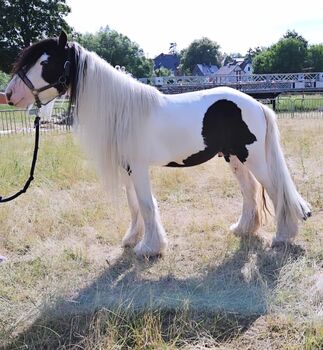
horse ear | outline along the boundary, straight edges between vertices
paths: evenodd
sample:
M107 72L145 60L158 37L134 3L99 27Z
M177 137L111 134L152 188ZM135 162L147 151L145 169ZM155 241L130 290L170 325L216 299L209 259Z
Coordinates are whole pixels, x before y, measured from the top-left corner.
M58 39L58 43L60 47L65 48L65 47L67 43L67 36L65 32L63 31L62 30Z

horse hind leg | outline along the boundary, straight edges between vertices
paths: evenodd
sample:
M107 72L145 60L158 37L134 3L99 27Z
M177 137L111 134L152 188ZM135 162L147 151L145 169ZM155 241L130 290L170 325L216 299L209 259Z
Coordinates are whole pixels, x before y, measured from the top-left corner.
M298 232L298 218L294 215L291 214L286 199L280 189L274 185L272 179L272 175L266 164L259 166L252 164L250 168L252 172L259 182L263 185L271 200L273 204L275 213L275 217L277 226L276 231L276 235L273 239L273 243L286 242L292 242Z
M311 214L310 206L301 196L298 192L292 179L285 160L279 141L279 134L274 113L267 106L262 106L266 120L267 129L266 136L262 142L258 142L258 146L251 152L245 164L250 170L256 178L265 188L274 205L277 228L276 236L273 240L273 244L281 242L287 243L293 241L298 232L299 221L307 219Z
M230 156L229 162L231 170L232 170L239 183L243 199L242 213L237 223L230 226L230 229L235 235L243 237L250 235L252 235L256 233L261 223L261 215L263 207L263 196L262 187L260 184L250 172L246 166L235 156Z

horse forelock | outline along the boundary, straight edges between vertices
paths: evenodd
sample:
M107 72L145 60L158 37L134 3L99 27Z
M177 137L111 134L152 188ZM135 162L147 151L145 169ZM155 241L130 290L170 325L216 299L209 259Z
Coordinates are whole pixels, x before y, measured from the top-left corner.
M50 39L45 39L36 43L31 45L23 50L19 56L14 64L12 72L13 75L18 73L22 68L29 70L36 62L43 53L47 53L54 52L58 44L57 39L49 38Z

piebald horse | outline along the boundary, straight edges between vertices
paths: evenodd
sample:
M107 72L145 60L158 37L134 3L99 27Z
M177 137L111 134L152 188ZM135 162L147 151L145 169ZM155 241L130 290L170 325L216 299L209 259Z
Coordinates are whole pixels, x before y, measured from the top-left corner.
M138 256L153 256L163 254L167 246L167 238L160 219L157 203L152 194L149 177L149 165L175 167L189 167L203 163L218 155L224 156L239 183L243 198L242 214L237 222L230 227L235 234L241 236L254 235L260 226L264 202L264 189L274 204L277 229L273 242L291 242L297 233L299 220L305 220L311 215L310 206L297 191L287 167L279 141L279 135L274 112L251 97L239 91L226 87L166 96L153 87L144 84L117 70L94 53L88 51L76 43L68 43L66 34L62 32L58 38L46 39L32 45L23 51L14 65L13 76L6 89L7 100L13 105L24 108L35 102L42 106L67 91L70 97L69 103L74 106L75 121L81 137L107 188L113 191L125 184L131 216L131 224L123 240L123 246L132 246Z

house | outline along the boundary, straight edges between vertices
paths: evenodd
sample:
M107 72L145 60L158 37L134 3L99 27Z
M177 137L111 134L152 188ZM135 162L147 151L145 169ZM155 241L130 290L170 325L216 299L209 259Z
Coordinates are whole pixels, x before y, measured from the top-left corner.
M192 73L193 76L208 76L212 75L218 71L218 67L215 65L209 65L204 63L202 64L196 64L196 65L193 70Z
M174 76L175 74L176 76L177 69L180 63L180 57L175 54L166 54L162 53L153 59L154 63L154 71L163 67L170 70Z
M227 79L225 80L234 82L238 80L240 80L241 75L249 75L253 73L251 60L248 56L247 58L237 58L230 62L224 66L220 67L213 76L213 77L224 76L230 76L229 80Z

